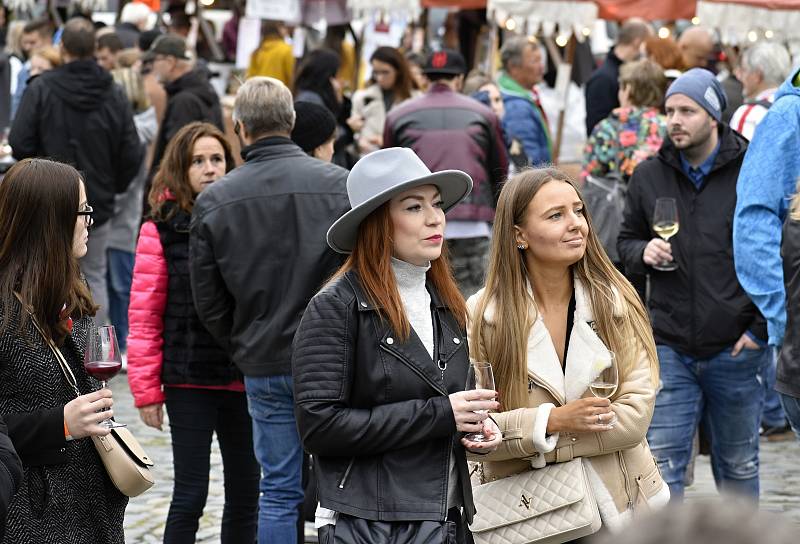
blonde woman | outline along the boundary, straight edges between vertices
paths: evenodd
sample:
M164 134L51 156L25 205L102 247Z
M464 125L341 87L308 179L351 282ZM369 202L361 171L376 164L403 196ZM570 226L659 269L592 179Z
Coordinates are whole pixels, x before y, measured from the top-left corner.
M658 375L657 356L648 317L635 291L608 259L593 229L583 201L573 181L556 169L530 169L515 176L505 184L498 201L486 287L468 299L470 356L475 360L492 362L502 408L494 417L505 437L498 450L476 459L482 461L484 482L579 457L588 458L587 469L604 526L613 529L624 524L635 510L651 508L665 504L670 496L644 438L653 412ZM588 387L596 376L592 363L611 360L609 352L615 352L619 378L618 385L610 400L593 397Z

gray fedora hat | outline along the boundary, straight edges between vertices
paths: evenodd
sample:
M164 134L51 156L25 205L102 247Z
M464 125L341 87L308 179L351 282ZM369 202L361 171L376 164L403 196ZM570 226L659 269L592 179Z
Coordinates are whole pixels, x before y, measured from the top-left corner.
M467 173L457 170L448 170L432 173L417 155L411 149L394 147L373 152L358 161L349 174L347 180L347 188L351 209L333 224L327 232L327 241L330 247L340 253L350 253L356 241L359 225L367 216L396 195L416 186L427 185L435 185L439 189L444 211L448 211L464 199L472 190L472 179Z

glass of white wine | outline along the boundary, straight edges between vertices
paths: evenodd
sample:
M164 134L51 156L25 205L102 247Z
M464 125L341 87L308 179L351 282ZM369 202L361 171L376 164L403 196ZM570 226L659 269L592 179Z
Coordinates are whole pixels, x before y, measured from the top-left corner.
M468 371L468 375L465 390L480 389L484 389L495 390L495 383L491 364L487 362L471 362ZM483 442L487 441L487 437L485 437L481 431L476 433L469 433L464 436L469 440L475 442ZM488 413L488 410L479 410L475 413Z
M666 242L678 233L679 229L679 221L676 202L675 198L657 198L653 215L653 229L657 235ZM668 262L664 262L654 265L653 268L660 271L673 271L677 269L678 267L677 261L673 260Z
M590 384L590 390L595 397L604 398L608 399L616 392L618 385L618 372L615 354L609 351L597 356L593 363L593 369L597 374ZM615 414L611 421L604 421L605 424L612 425L618 420Z

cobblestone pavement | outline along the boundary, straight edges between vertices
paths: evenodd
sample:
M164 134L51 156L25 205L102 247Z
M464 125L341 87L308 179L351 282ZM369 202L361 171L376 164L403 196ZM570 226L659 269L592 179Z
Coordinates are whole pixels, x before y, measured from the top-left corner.
M127 544L161 543L172 490L172 458L168 429L161 432L143 425L133 404L125 375L122 374L110 383L115 396L115 412L117 420L127 423L155 463L156 485L142 496L132 499L126 511L125 526ZM800 458L800 445L795 441L761 443L761 506L765 510L782 514L795 523L800 524L800 474L796 461ZM218 544L223 503L222 466L219 452L215 441L212 452L209 497L197 538L198 543ZM700 456L697 461L694 484L687 489L686 496L689 501L707 499L716 496L708 456Z

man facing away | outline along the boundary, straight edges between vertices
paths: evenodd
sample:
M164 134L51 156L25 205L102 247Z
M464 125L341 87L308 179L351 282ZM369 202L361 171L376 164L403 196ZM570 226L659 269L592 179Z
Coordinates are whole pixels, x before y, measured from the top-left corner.
M638 165L630 181L618 249L627 271L650 275L649 308L659 357L661 385L647 439L674 500L683 500L685 474L697 425L704 417L710 425L712 466L719 491L738 493L759 500L759 448L758 431L764 395L761 374L769 361L765 320L737 281L733 260L732 221L736 200L735 186L748 141L719 121L727 101L723 89L712 73L703 69L691 69L676 80L667 91L666 106L668 136L656 156ZM678 232L667 242L655 236L654 209L658 198L672 198L677 209ZM664 271L668 263L677 263L677 269Z
M586 109L586 122L587 136L591 135L593 129L599 122L608 117L611 111L620 106L618 98L619 86L619 68L624 63L638 59L641 55L641 48L645 40L653 35L652 26L642 19L633 18L628 20L621 26L615 46L610 50L604 63L594 71L585 86Z
M775 95L774 103L756 129L753 140L747 151L737 184L737 204L734 220L733 244L737 275L740 282L767 320L770 346L779 349L783 345L786 326L786 296L781 252L782 230L800 174L800 72L795 71L782 84ZM800 430L800 389L796 384L792 361L779 361L776 380L774 367L769 365L767 375L767 387L774 380L787 416L795 427ZM765 410L763 423L769 427L770 410Z
M483 286L489 251L490 223L494 218L496 198L507 173L508 165L504 138L496 115L487 107L472 98L460 94L466 68L466 63L461 54L453 50L446 49L430 54L423 69L431 84L426 94L406 102L389 111L384 128L383 147L399 146L412 148L431 171L454 169L466 171L474 181L473 191L468 198L449 212L445 235L454 275L463 294L466 298L476 292Z
M107 263L107 249L111 228L110 220L114 213L115 194L124 192L137 173L144 154L134 123L131 105L120 87L114 83L112 76L94 61L95 44L94 28L90 21L75 17L65 24L61 40L63 65L36 78L26 90L9 135L9 143L17 160L30 157L48 157L74 165L81 172L85 182L89 206L93 208L94 223L90 233L87 254L81 260L81 269L89 284L94 300L101 307L94 319L99 324L108 324Z
M291 370L291 342L306 305L342 262L326 243L326 233L331 224L350 208L346 190L347 170L311 157L289 139L295 120L291 91L275 78L253 77L238 90L232 114L243 148L245 163L205 190L194 205L190 237L190 272L195 305L201 321L228 353L244 375L249 410L253 420L254 450L262 469L258 544L296 544L298 507L303 500L301 473L303 453L295 422Z
M742 82L745 103L734 112L729 126L752 142L756 127L765 116L772 104L779 86L786 78L791 70L791 58L786 48L779 43L767 42L762 42L747 49L741 57L737 78Z

